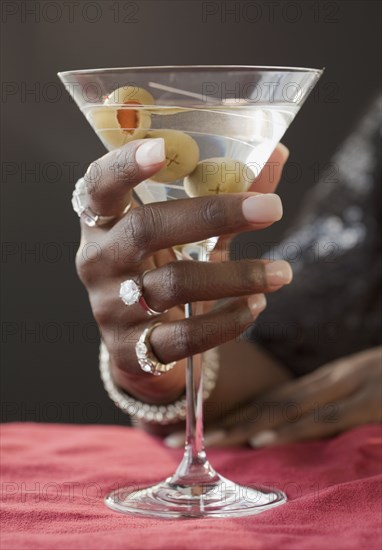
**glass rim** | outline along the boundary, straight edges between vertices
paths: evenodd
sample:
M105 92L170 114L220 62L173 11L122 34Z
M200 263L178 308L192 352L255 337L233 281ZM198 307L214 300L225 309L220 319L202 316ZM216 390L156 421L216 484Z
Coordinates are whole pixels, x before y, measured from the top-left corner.
M315 73L320 76L324 71L325 67L321 69L298 67L275 66L247 65L162 65L164 66L158 65L154 66L120 67L108 68L82 69L77 69L57 72L57 74L60 78L72 75L82 75L98 73L125 72L153 70L171 69L176 70L209 70L213 69L232 70L236 71L241 70L272 72L300 72Z

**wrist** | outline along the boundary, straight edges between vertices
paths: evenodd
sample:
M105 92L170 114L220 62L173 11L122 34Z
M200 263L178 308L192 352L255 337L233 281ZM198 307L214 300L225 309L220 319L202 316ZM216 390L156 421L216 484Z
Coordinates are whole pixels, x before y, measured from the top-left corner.
M127 373L116 366L111 357L110 359L110 368L113 379L116 385L121 389L136 398L145 402L157 405L164 405L173 402L185 393L185 375L183 362L179 362L171 371L160 376L155 376L142 372L137 374Z
M145 401L138 400L121 387L118 387L112 375L110 356L105 345L101 340L99 360L100 375L106 391L111 400L123 411L133 417L136 425L141 421L145 423L165 425L169 424L173 424L184 420L186 416L187 404L186 396L183 394L180 399L167 404L162 404L158 403L158 383L151 379L151 388L147 387L147 380L145 390ZM212 353L212 356L205 366L203 370L203 400L208 399L215 387L219 369L219 363L216 359L216 354ZM184 385L183 369L179 368L179 375L182 374L182 378L174 377L167 377L166 384L167 390L173 391L177 387L176 380L182 381L182 389ZM128 375L128 383L130 389L140 377ZM124 373L122 385L126 383L126 373ZM142 395L142 389L140 386L136 392ZM151 398L151 404L146 401ZM169 398L168 392L165 400ZM197 375L202 375L200 370ZM153 399L156 403L152 403Z

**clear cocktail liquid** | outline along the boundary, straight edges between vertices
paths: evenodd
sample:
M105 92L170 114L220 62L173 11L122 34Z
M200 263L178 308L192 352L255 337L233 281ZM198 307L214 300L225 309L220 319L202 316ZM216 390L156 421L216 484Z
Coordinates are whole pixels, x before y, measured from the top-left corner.
M250 105L226 107L200 107L192 109L172 106L167 107L161 106L139 107L149 111L151 116L151 127L146 137L150 137L150 130L177 130L188 134L197 142L200 152L200 160L218 157L223 157L239 161L245 165L246 174L252 174L254 179L258 176L272 152L295 116L300 107L294 103L286 103L263 106L259 105ZM188 198L184 188L182 179L163 184L148 179L136 186L134 190L141 203L146 203ZM183 254L202 260L207 258L217 239L213 238L205 242L182 247ZM107 149L114 149L108 142L107 134L114 129L95 129L92 120L92 112L98 108L106 109L104 105L87 105L84 110L84 114ZM136 107L121 105L110 105L111 109L127 109L136 110ZM117 133L122 129L115 129Z

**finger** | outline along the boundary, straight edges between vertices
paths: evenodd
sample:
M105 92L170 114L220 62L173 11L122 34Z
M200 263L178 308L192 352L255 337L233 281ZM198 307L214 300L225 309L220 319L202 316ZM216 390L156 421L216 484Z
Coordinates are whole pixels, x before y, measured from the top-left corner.
M88 196L89 206L100 215L107 216L119 215L131 200L131 188L160 170L165 160L164 140L160 138L133 141L118 149L111 151L90 165L84 177Z
M215 263L220 263L228 261L230 260L231 246L232 242L236 235L234 234L230 234L219 237L218 241L212 250L209 255L209 261Z
M289 156L289 149L284 145L279 143L264 166L258 177L254 180L249 190L250 191L262 193L273 193L276 189L281 178L283 168ZM236 236L233 232L233 234L220 237L216 245L210 255L210 261L217 262L227 261L230 256L230 248L232 241Z
M286 423L273 430L262 431L254 436L249 440L250 445L256 448L279 445L288 443L322 438L331 436L363 423L364 421L360 407L366 408L366 403L361 393L357 392L346 399L326 404L322 406L318 406L308 414L301 417L298 421L291 423Z
M277 187L281 177L284 166L289 156L289 150L285 145L278 143L275 149L257 177L253 182L249 190L261 193L273 193Z
M238 337L258 316L264 309L266 305L265 295L257 294L244 299L233 300L208 313L186 319L164 322L153 329L150 336L150 342L154 355L160 362L165 364L201 353L222 343ZM110 332L110 345L114 348L118 367L133 374L142 373L135 352L135 345L147 323L138 325L134 323L130 328L129 334L121 331L120 338L116 338L116 330Z
M250 191L255 191L259 193L273 193L277 187L281 178L282 171L289 156L289 149L281 143L278 143L275 148L258 177L253 182L249 190ZM230 256L230 247L235 236L234 232L232 235L227 235L220 237L210 256L210 261L215 262L223 262L228 260Z
M359 386L358 382L351 377L335 377L326 369L318 370L300 379L289 382L269 392L253 403L239 408L211 428L210 432L213 439L212 446L238 445L248 441L252 436L263 431L270 431L287 422L291 423L309 413L317 407L323 407L329 412L333 410L334 404L355 392ZM220 439L215 437L214 432L223 430L224 434Z
M216 236L230 233L264 228L281 219L282 215L282 206L280 198L274 194L262 195L258 194L240 193L178 200L149 204L133 209L117 223L107 234L106 245L112 248L117 242L121 250L120 263L123 268L127 261L140 261L158 250L186 243L201 242Z
M216 300L224 298L246 296L251 294L275 291L292 280L292 271L290 265L284 261L271 262L256 260L252 261L248 260L239 262L227 262L223 264L217 264L205 262L178 261L170 263L146 273L142 279L143 293L146 301L151 308L157 311L163 311L177 305L191 302Z
M163 266L146 271L140 279L140 284L145 302L153 310L159 312L171 311L171 320L175 317L179 317L172 308L179 305L180 318L184 317L182 305L191 302L210 302L227 298L232 298L265 292L269 293L277 290L282 286L291 282L293 275L290 265L284 261L248 260L239 262L228 262L222 265L200 262L183 261L167 262ZM99 287L97 292L92 292L90 299L94 316L101 327L110 329L116 322L122 324L133 320L137 323L147 321L147 313L139 303L127 306L122 301L119 294L120 285L125 277L119 281L115 280L110 287L110 282L106 282L106 287ZM87 278L87 285L91 284Z

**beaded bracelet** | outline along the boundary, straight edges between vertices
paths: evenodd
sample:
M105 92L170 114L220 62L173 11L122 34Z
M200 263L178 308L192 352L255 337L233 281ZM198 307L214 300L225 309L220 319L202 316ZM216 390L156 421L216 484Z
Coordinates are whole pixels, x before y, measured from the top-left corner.
M105 389L108 395L115 405L131 417L133 421L141 420L148 423L166 425L185 420L186 416L186 395L171 404L165 405L156 405L145 403L134 398L117 387L112 378L109 360L109 353L103 341L101 341L99 359L100 374ZM209 359L203 367L203 400L208 399L216 385L219 368L219 363L217 355L211 353Z

